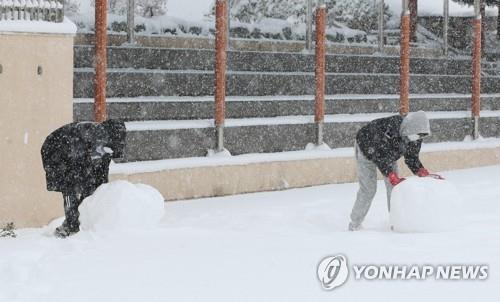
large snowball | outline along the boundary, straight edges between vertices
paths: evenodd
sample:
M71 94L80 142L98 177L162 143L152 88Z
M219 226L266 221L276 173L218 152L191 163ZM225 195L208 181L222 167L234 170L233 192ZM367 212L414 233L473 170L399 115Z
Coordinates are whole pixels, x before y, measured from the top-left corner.
M454 185L448 181L444 180L438 180L428 177L422 178L416 177L412 177L394 187L391 199L391 204L390 221L395 231L402 232L436 232L449 231L457 229L462 221L462 199Z
M139 184L135 184L125 181L117 181L101 185L93 195L85 199L80 207L81 217L80 215L81 227L84 230L102 231L115 230L148 228L157 225L160 221L164 214L164 197L155 189L147 185Z

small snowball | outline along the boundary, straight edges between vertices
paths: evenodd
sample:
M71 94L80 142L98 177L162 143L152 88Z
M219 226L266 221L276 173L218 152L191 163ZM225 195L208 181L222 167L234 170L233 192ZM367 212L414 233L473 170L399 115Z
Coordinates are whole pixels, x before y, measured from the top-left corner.
M135 184L125 181L115 181L110 183L101 185L93 195L85 199L80 208L81 215L80 218L82 230L102 231L128 229L142 229L157 226L164 214L164 198L157 190L150 186L141 184Z
M230 152L226 149L223 150L219 152L215 150L211 149L210 148L207 152L207 157L221 158L224 157L230 157L232 156Z
M326 143L320 144L322 145L317 145L313 143L308 143L306 146L305 150L308 151L330 151L332 150Z
M390 220L394 231L401 232L439 232L456 230L460 225L462 221L462 199L456 188L451 182L444 180L438 180L428 177L421 178L417 177L412 177L394 187L391 199L391 205Z

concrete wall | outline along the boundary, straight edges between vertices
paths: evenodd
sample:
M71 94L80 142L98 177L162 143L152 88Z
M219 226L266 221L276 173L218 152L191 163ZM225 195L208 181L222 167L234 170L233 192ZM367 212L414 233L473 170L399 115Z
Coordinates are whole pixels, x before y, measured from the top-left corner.
M46 136L61 125L72 121L73 67L73 36L59 34L8 33L0 32L0 63L1 67L0 80L0 170L0 226L13 221L17 227L39 226L62 214L62 199L58 193L47 193L44 171L42 167L40 149Z
M176 37L136 35L136 39L139 45L150 47L184 48L205 49L215 49L214 38L194 37ZM300 52L304 50L305 46L305 42L301 41L267 40L237 39L232 38L230 42L230 46L232 50L252 51L295 52ZM376 45L370 46L350 45L347 43L327 43L327 52L338 54L371 55L378 52L378 48ZM440 57L442 52L440 49L424 48L413 48L410 54L415 57ZM75 45L86 45L95 44L93 34L78 34L75 40ZM108 44L114 46L118 46L126 43L126 35L120 35L114 34L109 36ZM384 52L389 55L399 55L399 47L391 46L385 46Z
M284 161L264 162L241 165L232 165L165 170L160 172L142 173L127 175L121 174L113 175L112 179L123 179L137 183L146 183L158 189L168 201L184 199L230 195L234 194L277 190L328 184L352 182L356 181L356 164L353 157L330 157L332 158L311 159ZM486 149L454 150L421 153L421 160L430 171L443 171L493 165L500 165L500 148L484 148ZM400 165L404 175L410 175L409 171L401 161Z

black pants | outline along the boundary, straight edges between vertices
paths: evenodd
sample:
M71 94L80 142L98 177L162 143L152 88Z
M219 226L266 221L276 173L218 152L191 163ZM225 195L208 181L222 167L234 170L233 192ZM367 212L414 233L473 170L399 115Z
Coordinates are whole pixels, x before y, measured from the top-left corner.
M67 227L72 230L79 230L79 224L80 226L79 218L80 214L79 211L79 207L85 198L91 195L86 193L63 193L64 204L65 218L63 225Z

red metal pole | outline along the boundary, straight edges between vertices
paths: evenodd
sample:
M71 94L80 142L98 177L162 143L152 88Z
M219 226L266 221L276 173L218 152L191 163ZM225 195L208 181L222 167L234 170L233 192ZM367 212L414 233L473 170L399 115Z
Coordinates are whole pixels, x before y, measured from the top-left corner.
M481 78L481 53L482 49L481 40L481 30L482 32L481 17L479 16L474 19L473 23L474 31L474 43L472 63L472 103L471 110L472 108L473 128L473 135L474 139L479 138L479 124L480 110Z
M316 60L315 75L316 85L315 108L315 121L317 129L316 134L316 144L319 145L323 144L323 126L325 111L325 94L326 50L326 5L320 5L316 11Z
M225 119L225 107L226 85L227 52L227 0L216 0L216 30L215 45L216 49L215 68L215 121L217 144L217 151L221 152L224 150L223 141L223 131Z
M400 64L400 114L404 116L408 114L409 110L409 95L410 73L410 16L406 10L402 16L401 23Z
M107 39L107 0L95 0L95 62L94 95L95 100L94 103L94 117L96 122L102 122L107 119L106 104L106 81L107 57L106 53Z

